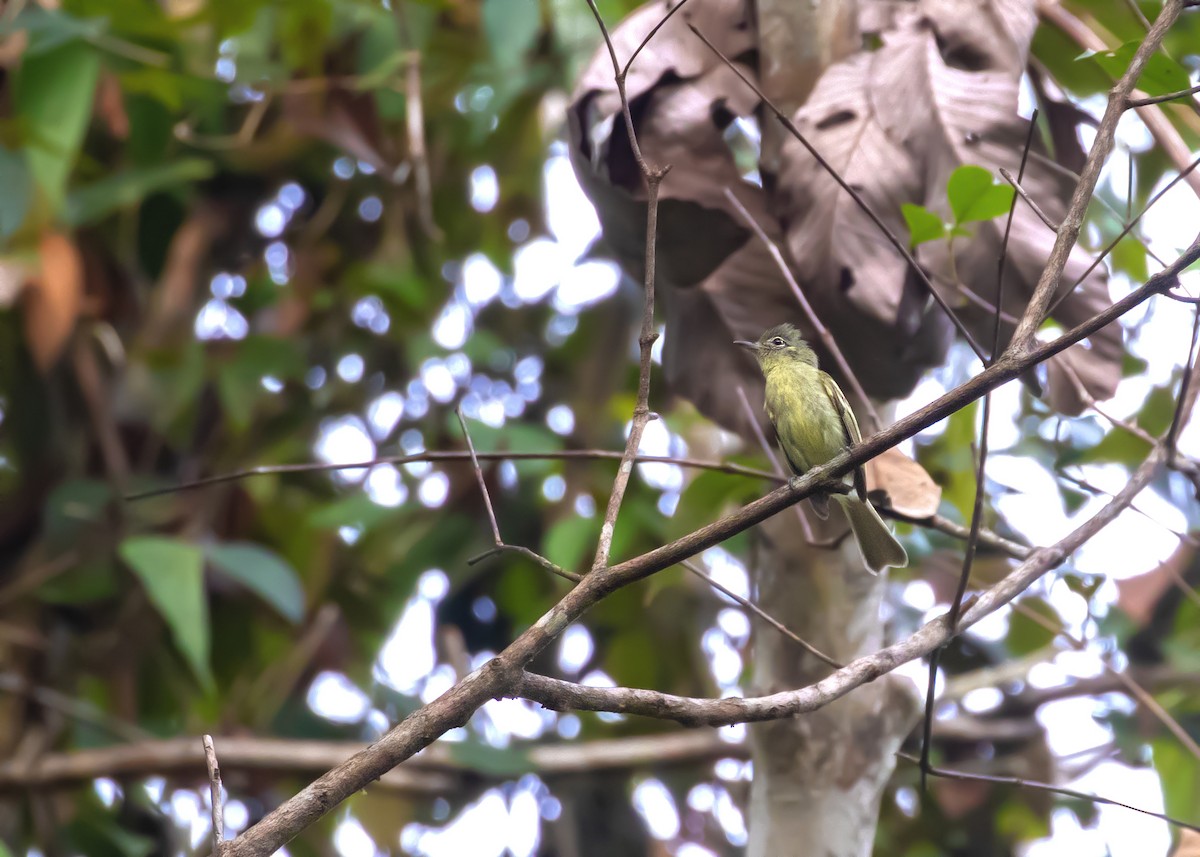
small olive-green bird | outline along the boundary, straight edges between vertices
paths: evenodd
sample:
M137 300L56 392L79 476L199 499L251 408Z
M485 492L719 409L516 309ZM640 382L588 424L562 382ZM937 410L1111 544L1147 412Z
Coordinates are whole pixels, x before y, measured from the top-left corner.
M791 324L782 324L765 331L756 342L739 340L735 343L754 352L765 379L765 410L791 468L797 476L825 463L862 438L855 416L842 391L831 377L819 368L816 354ZM859 467L854 474L855 496L834 493L832 497L843 509L867 566L874 574L887 567L905 567L908 561L906 551L866 498L865 477Z

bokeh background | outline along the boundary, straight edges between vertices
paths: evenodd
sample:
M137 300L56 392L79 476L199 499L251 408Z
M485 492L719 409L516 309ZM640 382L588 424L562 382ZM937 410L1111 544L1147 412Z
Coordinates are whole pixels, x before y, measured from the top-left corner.
M468 565L492 540L469 463L437 461L267 475L126 503L123 495L250 468L315 461L342 464L466 446L453 408L461 406L479 451L620 450L633 404L640 288L597 245L601 222L578 181L566 145L571 89L600 42L584 0L298 0L28 1L0 11L0 855L208 854L207 790L197 735L215 733L229 794L226 824L239 831L346 754L340 741L369 741L503 647L563 594L565 583L511 554ZM1171 472L1063 569L975 629L944 665L941 757L972 770L1062 782L1195 822L1200 801L1200 606L1194 487ZM288 855L734 855L745 847L749 767L740 726L703 734L617 715L557 714L520 700L491 701L407 774L351 799L286 847ZM743 610L677 567L607 598L533 666L584 683L714 696L744 692L750 668L750 622ZM877 841L891 855L1166 854L1175 835L1166 824L1127 811L1010 788L937 782L924 798L902 762L885 798ZM1062 418L1016 383L996 394L988 525L1032 545L1054 541L1119 488L1150 446L1093 412ZM590 559L615 462L508 459L484 465L503 535L573 569ZM616 532L613 557L628 558L692 530L768 489L766 480L657 462L638 466ZM1108 413L1159 433L1169 424L1192 329L1192 308L1158 299L1124 320L1128 353ZM1128 114L1082 239L1095 253L1178 171L1141 124ZM1057 100L1057 116L1098 116L1113 70L1080 55L1060 26L1040 25L1020 109ZM884 618L898 635L945 609L960 562L961 542L901 524L914 567L891 575ZM643 453L766 465L758 447L716 427L664 384L657 364ZM1109 257L1111 296L1118 297L1191 242L1200 214L1196 193L1181 181ZM942 515L969 521L978 409L967 408L904 446L942 486ZM1141 34L1131 7L1111 0L1070 3L1072 12L1115 49ZM979 369L972 354L959 345L896 408L910 412ZM748 536L703 554L709 573L746 596ZM1104 682L1108 669L1136 671L1186 739ZM1170 34L1166 51L1195 82L1200 12ZM1185 143L1198 149L1197 116L1186 107L1169 115ZM729 145L756 147L758 124L739 119ZM982 551L976 573L994 579L1010 561ZM636 4L601 0L599 11L614 24ZM180 763L166 749L194 744L193 757ZM1190 429L1180 448L1200 452L1200 433Z

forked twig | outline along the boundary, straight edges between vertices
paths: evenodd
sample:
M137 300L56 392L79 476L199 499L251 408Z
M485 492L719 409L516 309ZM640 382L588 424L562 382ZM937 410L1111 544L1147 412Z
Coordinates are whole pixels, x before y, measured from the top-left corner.
M562 568L548 559L525 547L505 543L502 538L490 496L461 407L456 407L455 412L463 432L471 459L477 482L482 494L494 541L495 547L467 561L470 566L501 552L513 552L527 557L554 574L576 583L581 579L580 575Z

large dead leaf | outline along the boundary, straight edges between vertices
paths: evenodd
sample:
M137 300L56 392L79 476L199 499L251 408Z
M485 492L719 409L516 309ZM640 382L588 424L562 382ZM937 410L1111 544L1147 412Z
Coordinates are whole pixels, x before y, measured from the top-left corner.
M829 67L796 119L797 126L897 235L907 236L900 206L910 202L949 215L945 186L953 170L965 164L981 164L997 175L1001 166L1016 174L1028 125L1016 114L1018 85L1033 21L1032 5L1021 2L983 4L992 25L980 27L979 4L948 0L929 0L917 10L897 15L880 48ZM902 260L869 218L797 141L785 142L779 178L778 208L800 275L814 286L811 300L852 353L864 317L912 338L921 324L947 328L946 320L931 322L927 316L935 311ZM946 299L983 342L989 337L996 294L996 263L1002 243L1003 218L971 225L974 237L951 244L941 240L921 245L916 255ZM1119 379L1122 339L1119 327L1110 327L1050 363L1051 402L1061 411L1077 414L1084 406L1057 363L1068 362L1097 400L1110 397ZM1020 316L1053 245L1054 235L1024 204L1018 204L1009 241L1003 308L1011 318ZM1061 218L1072 189L1070 182L1038 160L1030 160L1022 184L1052 218ZM1055 313L1067 327L1082 321L1108 303L1105 272L1099 267ZM1090 262L1079 249L1070 257L1063 285L1075 283ZM1006 322L1002 332L1007 339L1014 327Z
M39 370L44 373L48 372L58 360L73 330L83 303L83 266L79 251L71 239L59 233L46 233L39 243L40 272L28 284L24 292L24 331L28 347Z
M926 518L935 514L939 508L942 490L924 468L897 448L893 447L868 462L864 468L869 491L882 490L887 494L887 506L904 515L914 518Z

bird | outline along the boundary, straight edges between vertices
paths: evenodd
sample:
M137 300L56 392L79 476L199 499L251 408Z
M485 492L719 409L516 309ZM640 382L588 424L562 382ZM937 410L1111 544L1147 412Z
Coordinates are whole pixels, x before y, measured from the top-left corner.
M765 380L765 411L794 476L801 477L811 468L824 464L851 446L861 441L861 433L854 414L843 392L831 376L819 368L817 355L793 325L785 323L766 330L757 341L735 340L735 344L753 352ZM906 551L867 499L864 475L860 466L854 473L855 494L833 494L832 498L843 510L867 567L874 575L888 567L905 567L909 563Z

